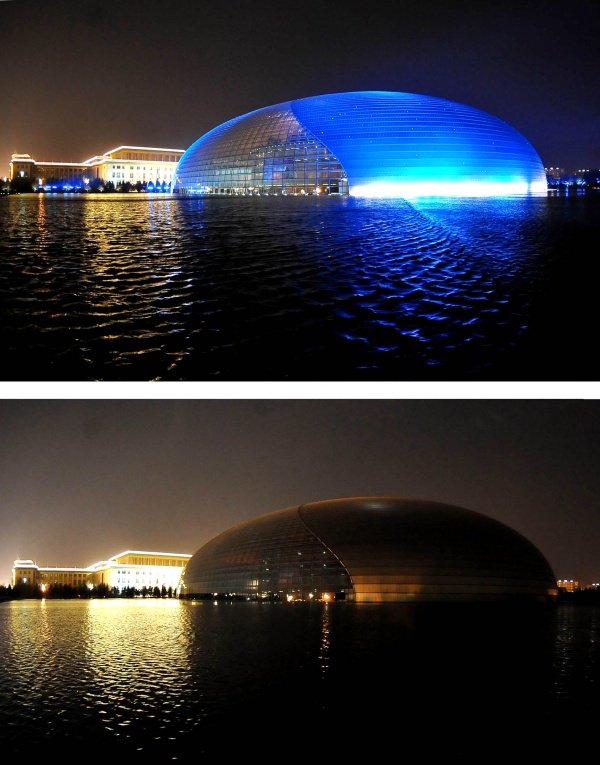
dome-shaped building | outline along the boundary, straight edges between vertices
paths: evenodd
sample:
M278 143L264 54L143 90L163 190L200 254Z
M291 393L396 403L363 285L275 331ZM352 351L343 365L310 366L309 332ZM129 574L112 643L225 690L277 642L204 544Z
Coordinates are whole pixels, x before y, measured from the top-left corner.
M498 196L548 192L544 167L535 149L519 132L503 121L483 111L460 103L425 95L383 91L364 91L332 94L293 100L256 110L228 121L205 134L187 149L176 167L172 188L173 193L224 195L273 194L346 194L375 197L461 196Z
M524 600L545 601L556 600L558 593L556 579L548 562L533 544L516 531L496 520L468 509L434 502L394 497L358 497L307 503L268 513L237 525L213 538L193 555L186 567L180 593L182 598L214 598L224 597L254 600L343 600L359 602L396 602Z

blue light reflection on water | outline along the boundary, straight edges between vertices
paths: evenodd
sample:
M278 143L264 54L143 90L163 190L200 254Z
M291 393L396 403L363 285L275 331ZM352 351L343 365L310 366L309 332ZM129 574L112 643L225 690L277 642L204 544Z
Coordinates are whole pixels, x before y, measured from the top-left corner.
M572 347L583 322L592 320L581 270L590 233L598 233L598 195L575 199L527 197L484 199L361 200L352 198L182 198L133 195L45 197L0 197L0 290L3 297L0 320L5 379L125 380L264 379L530 379L557 379L556 368L576 379L594 379L587 358Z

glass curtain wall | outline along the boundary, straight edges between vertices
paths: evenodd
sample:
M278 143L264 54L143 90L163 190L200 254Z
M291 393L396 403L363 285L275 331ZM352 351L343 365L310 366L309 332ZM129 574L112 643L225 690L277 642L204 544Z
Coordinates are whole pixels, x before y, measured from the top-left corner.
M253 600L306 600L330 597L334 599L347 598L352 591L352 582L346 569L335 555L315 537L299 518L297 508L290 508L237 526L217 536L194 555L188 564L184 576L184 585L179 596L186 598L226 597Z
M340 163L330 151L300 124L286 105L278 105L230 121L201 137L186 153L177 167L173 189L174 193L227 195L348 194L346 175Z

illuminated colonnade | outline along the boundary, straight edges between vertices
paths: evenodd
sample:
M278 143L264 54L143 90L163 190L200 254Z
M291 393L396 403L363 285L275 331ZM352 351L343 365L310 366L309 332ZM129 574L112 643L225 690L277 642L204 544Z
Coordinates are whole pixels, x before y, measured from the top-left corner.
M179 149L144 147L123 145L81 162L36 161L28 154L12 154L10 166L10 179L21 177L27 178L41 187L50 186L46 190L67 188L71 189L87 187L92 181L112 182L115 187L128 183L134 185L138 183L159 185L170 188L175 168L185 150Z
M32 559L15 560L12 571L13 585L26 584L45 587L51 585L68 585L72 587L102 585L120 592L129 588L140 589L166 586L178 591L182 574L191 554L127 550L106 560L95 563L85 568L48 566L38 566Z

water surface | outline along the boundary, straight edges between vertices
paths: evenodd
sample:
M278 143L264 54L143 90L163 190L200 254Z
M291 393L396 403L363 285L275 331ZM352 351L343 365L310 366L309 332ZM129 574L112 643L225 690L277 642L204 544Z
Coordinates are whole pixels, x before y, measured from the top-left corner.
M594 279L592 242L600 230L600 195L454 200L364 200L336 197L187 198L131 194L123 195L25 195L0 197L0 338L3 362L2 380L233 380L593 380L597 377L588 348L598 322L591 297Z
M337 758L382 761L393 747L420 758L459 756L478 762L519 753L534 757L565 755L579 762L579 750L593 739L600 695L600 610L596 607L560 605L555 608L512 609L500 606L364 605L337 603L260 604L139 599L71 601L16 601L0 604L0 743L4 754L82 757L97 753L129 761L170 761L197 758L212 763L234 756Z

